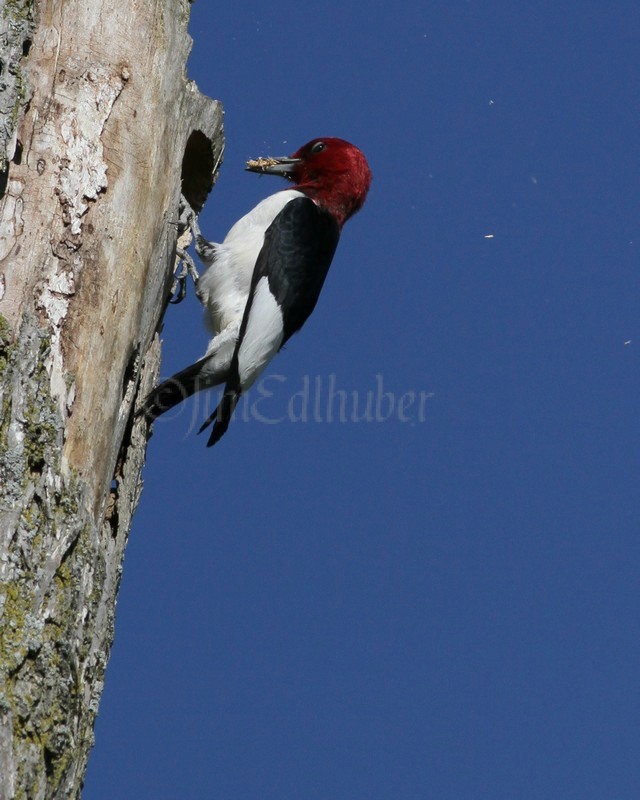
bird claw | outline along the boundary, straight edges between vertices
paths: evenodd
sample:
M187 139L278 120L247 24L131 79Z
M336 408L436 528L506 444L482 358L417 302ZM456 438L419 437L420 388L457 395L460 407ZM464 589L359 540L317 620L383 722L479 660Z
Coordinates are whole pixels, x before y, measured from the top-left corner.
M174 273L170 293L170 303L175 305L183 301L187 293L187 278L191 277L197 290L199 276L194 261L185 248L191 243L189 231L194 240L200 233L196 213L184 195L181 195L179 208L178 231L178 244L176 249L177 267Z
M187 280L189 276L192 279L197 293L197 285L199 277L194 261L188 253L181 248L177 248L176 253L179 260L179 267L174 273L173 280L170 292L171 299L168 301L172 304L178 304L186 297L187 289Z

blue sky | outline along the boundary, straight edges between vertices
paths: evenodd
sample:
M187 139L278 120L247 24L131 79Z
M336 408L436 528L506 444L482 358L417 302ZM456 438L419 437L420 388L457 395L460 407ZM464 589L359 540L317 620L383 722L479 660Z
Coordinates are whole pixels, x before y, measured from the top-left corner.
M347 224L317 311L276 360L221 443L210 451L193 427L205 415L201 403L191 403L156 423L144 475L145 487L125 559L115 638L84 794L85 800L144 799L284 800L634 799L640 796L640 543L639 532L638 99L640 95L640 12L636 2L371 2L365 5L347 1L308 7L294 2L193 4L190 75L225 107L227 144L220 179L200 219L204 235L218 241L234 221L282 183L242 172L247 157L288 154L314 136L337 135L359 144L368 157L375 179L364 210ZM193 292L187 302L169 309L163 336L165 377L202 355L207 339ZM340 421L340 395L335 395L333 421L325 415L330 385L363 402L381 384L395 411L384 421ZM321 386L323 419L286 420L301 409L304 384ZM423 402L398 413L399 398L413 392Z

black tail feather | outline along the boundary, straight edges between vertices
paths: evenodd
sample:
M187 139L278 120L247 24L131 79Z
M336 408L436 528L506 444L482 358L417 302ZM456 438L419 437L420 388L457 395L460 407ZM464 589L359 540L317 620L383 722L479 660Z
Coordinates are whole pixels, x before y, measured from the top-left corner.
M147 397L138 413L144 415L149 424L169 410L201 389L208 388L223 382L226 378L226 374L220 376L219 380L215 381L209 375L206 383L202 384L202 366L207 360L207 356L192 365L177 373L156 387Z
M226 432L240 397L240 393L235 391L226 391L223 396L217 408L205 421L197 433L202 433L207 427L213 423L213 427L207 443L207 447L211 447L217 443Z

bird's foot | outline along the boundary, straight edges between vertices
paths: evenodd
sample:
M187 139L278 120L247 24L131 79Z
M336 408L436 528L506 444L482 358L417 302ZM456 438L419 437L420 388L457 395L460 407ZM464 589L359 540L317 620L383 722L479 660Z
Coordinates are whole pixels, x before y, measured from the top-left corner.
M171 296L170 303L175 304L182 302L186 296L187 290L187 280L190 276L197 291L197 287L199 276L194 261L186 251L181 248L177 248L176 253L179 263L178 267L174 273L173 280L170 292Z

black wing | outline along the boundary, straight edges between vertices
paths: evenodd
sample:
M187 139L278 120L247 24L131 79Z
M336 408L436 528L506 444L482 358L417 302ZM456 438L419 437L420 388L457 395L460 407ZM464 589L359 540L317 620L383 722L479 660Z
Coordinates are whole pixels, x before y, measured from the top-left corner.
M339 240L340 230L335 218L306 197L299 197L287 204L267 230L263 247L256 263L252 284L256 285L262 276L267 276L272 293L282 310L284 322L284 343L301 328L314 309L318 299Z

